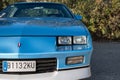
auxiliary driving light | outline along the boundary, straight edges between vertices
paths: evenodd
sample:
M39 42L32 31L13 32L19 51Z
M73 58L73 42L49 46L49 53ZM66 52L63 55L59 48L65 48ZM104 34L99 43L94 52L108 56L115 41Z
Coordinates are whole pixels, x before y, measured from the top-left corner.
M77 56L75 57L69 57L66 59L67 65L77 64L82 63L83 63L84 59L84 56Z

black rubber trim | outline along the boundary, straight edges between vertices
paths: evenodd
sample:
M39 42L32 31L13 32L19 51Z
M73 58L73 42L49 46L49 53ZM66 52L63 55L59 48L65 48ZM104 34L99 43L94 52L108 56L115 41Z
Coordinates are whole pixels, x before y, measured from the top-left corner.
M58 69L58 71L62 71L69 70L77 69L86 68L91 67L89 65L87 66L79 67L66 69Z

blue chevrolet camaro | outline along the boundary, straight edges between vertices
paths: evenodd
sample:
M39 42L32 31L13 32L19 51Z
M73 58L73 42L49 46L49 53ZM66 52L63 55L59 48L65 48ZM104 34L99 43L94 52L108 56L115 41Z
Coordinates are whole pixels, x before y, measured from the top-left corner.
M93 47L92 46L92 40L89 32L85 25L80 21L82 17L78 15L74 15L65 5L57 3L27 3L23 2L25 3L17 3L9 6L0 12L0 80L10 80L8 79L15 80L77 80L87 78L91 76L90 67L90 61ZM23 74L21 75L18 74Z

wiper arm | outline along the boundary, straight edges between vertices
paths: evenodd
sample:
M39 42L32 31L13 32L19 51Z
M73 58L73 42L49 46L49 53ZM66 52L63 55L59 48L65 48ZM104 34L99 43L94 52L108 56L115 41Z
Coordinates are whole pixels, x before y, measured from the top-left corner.
M0 16L1 19L5 14L6 16L6 13L2 13Z

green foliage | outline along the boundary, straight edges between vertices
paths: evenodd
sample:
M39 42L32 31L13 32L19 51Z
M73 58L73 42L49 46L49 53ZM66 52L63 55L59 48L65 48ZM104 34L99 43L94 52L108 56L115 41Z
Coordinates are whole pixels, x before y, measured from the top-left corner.
M72 9L74 13L79 14L81 14L83 17L83 21L88 27L88 28L91 32L94 38L95 38L98 37L96 38L111 39L109 40L114 39L120 39L120 0L108 0L110 1L104 0L106 1L102 0L101 1L99 0L79 0L81 1L77 3L75 8Z
M93 38L109 39L110 40L119 39L120 41L120 0L31 0L34 1L41 1L58 2L66 4L75 14L79 14L83 16L83 22L85 23L92 34ZM5 7L5 5L11 4L15 2L19 1L21 0L3 0L3 3L2 1L1 3L2 0L0 0L0 10L2 6Z

